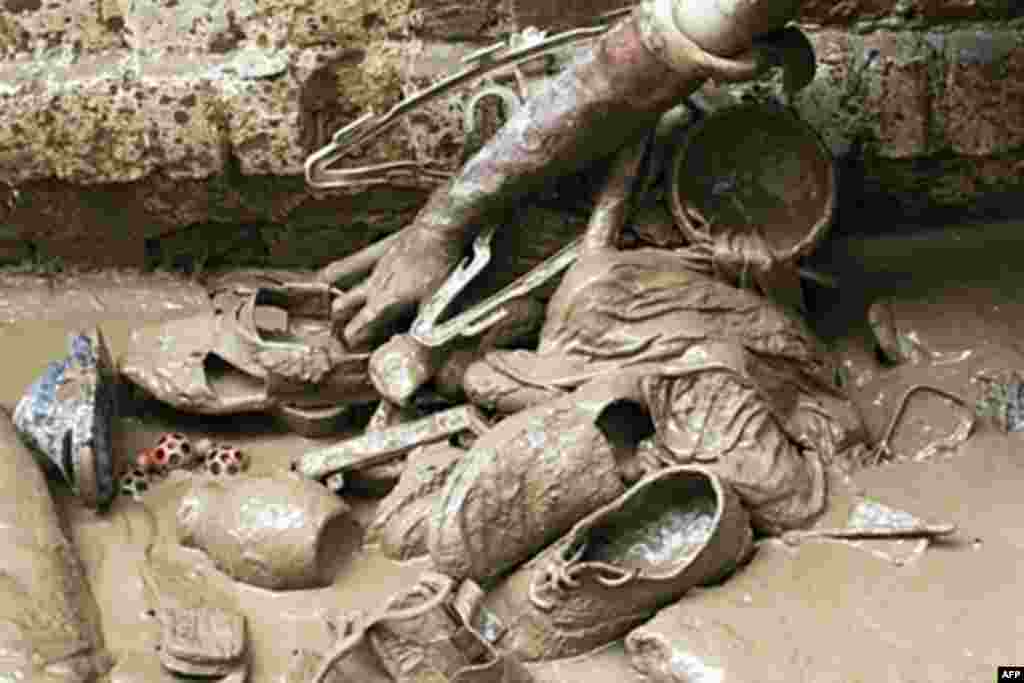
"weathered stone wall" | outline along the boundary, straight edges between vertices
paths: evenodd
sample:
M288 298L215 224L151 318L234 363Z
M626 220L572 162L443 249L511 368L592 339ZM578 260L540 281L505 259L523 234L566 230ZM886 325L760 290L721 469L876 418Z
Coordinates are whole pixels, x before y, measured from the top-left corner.
M381 112L407 93L461 66L458 59L498 37L531 25L558 31L627 4L620 0L477 0L0 0L0 261L30 257L105 264L198 265L223 262L316 265L353 250L407 223L436 181L418 177L357 190L313 192L302 181L303 159L337 128L371 107ZM1024 9L1018 0L807 0L803 19L817 48L820 64L816 82L794 104L818 127L843 164L845 205L871 213L896 209L905 219L935 208L1009 209L1024 184ZM432 159L453 170L463 154L459 95L413 117L356 162L405 158ZM767 92L771 84L744 91Z

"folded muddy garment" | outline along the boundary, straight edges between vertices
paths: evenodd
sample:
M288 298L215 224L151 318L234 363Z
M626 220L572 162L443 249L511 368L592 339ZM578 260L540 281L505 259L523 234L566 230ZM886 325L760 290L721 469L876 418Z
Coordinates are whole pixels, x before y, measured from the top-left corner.
M44 477L33 457L19 440L8 415L4 413L0 418L0 530L4 543L0 558L0 680L31 681L35 683L84 683L95 680L109 668L110 660L104 648L98 608L76 551L64 533Z
M766 298L686 269L680 258L665 250L643 249L626 252L603 250L586 254L568 273L550 303L538 351L494 352L467 370L464 381L467 394L483 406L520 408L569 393L596 378L614 376L627 372L639 378L641 401L654 422L657 451L665 464L703 463L713 468L740 493L758 530L773 533L808 524L822 509L825 497L823 464L839 459L848 448L862 439L863 427L857 411L834 384L835 364L826 348L800 319Z

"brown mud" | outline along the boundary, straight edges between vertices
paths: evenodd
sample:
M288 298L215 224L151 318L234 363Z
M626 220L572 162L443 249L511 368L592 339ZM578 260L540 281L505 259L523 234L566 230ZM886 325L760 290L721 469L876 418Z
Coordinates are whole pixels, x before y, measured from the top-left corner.
M956 427L960 409L944 399L920 394L913 398L891 445L900 462L859 472L850 483L834 487L835 505L822 526L844 526L844 500L857 491L929 520L959 524L959 531L901 567L885 561L863 544L814 540L792 547L773 541L763 545L753 563L723 585L684 597L689 616L730 644L706 656L731 681L756 680L917 681L992 680L997 665L1024 663L1024 627L1018 613L1024 594L1015 569L1024 558L1024 531L1018 504L1024 473L1023 436L1002 434L984 419L963 447L914 463L915 454ZM926 382L963 396L971 407L986 407L977 376L1024 369L1024 265L1010 258L1024 243L1024 223L951 227L942 233L842 239L825 245L813 265L840 278L839 293L817 292L811 301L817 327L842 355L848 383L875 438L881 434L906 389ZM371 499L347 498L354 523L336 526L338 538L326 542L339 549L330 587L277 593L232 582L202 553L176 544L175 511L189 487L188 476L178 472L143 496L142 504L120 496L106 515L93 514L55 484L55 500L81 556L101 611L104 637L117 663L110 681L175 680L158 671L159 624L150 612L158 607L211 605L235 608L247 616L252 682L279 681L296 649L326 650L332 642L328 619L351 609L373 609L421 572L423 562L399 564L358 546L377 504ZM52 278L0 274L0 351L5 359L0 401L9 410L47 363L64 355L69 331L99 323L115 356L125 347L133 326L192 314L207 305L200 285L168 275L108 272ZM286 470L297 454L340 438L310 439L285 433L261 417L189 418L146 402L127 404L116 453L125 463L167 430L239 445L250 455L253 476ZM680 680L665 674L646 679L633 669L620 642L592 655L531 667L540 682ZM927 352L917 362L886 368L876 359L866 318L867 305L879 295L893 298L898 328Z

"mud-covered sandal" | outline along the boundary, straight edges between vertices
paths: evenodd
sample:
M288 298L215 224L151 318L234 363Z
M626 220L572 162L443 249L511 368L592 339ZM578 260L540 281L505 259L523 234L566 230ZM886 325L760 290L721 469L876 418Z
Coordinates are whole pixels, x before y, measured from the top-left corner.
M486 596L479 612L482 631L496 634L495 645L502 651L512 652L526 661L562 658L585 653L620 637L694 586L719 582L751 556L752 534L748 515L735 492L709 470L698 466L670 467L640 481L620 498L578 522L568 534L509 576Z
M367 376L368 354L350 353L334 334L330 318L331 303L341 292L319 283L287 283L277 286L256 287L247 297L227 296L216 299L222 307L195 316L139 329L132 336L131 347L119 360L118 367L122 375L154 397L182 411L203 414L234 414L246 412L268 412L281 415L294 430L322 432L322 425L338 418L344 406L373 400L376 396Z
M163 627L160 652L161 663L166 669L185 676L198 677L225 677L238 670L244 670L247 665L245 660L246 632L244 616L217 608L202 607L198 608L172 608L161 610L159 616Z

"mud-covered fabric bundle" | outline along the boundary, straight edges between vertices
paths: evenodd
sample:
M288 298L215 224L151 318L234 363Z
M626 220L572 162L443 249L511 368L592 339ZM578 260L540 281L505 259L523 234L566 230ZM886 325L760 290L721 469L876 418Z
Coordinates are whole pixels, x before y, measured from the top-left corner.
M494 352L466 373L467 393L483 404L530 402L570 391L596 377L643 370L642 396L655 424L657 452L665 464L706 463L721 474L744 498L756 527L771 533L807 524L824 508L825 494L823 465L860 438L861 423L856 411L834 384L835 367L827 349L797 316L768 299L692 271L670 251L643 249L626 252L603 250L588 253L570 270L550 303L538 351Z

